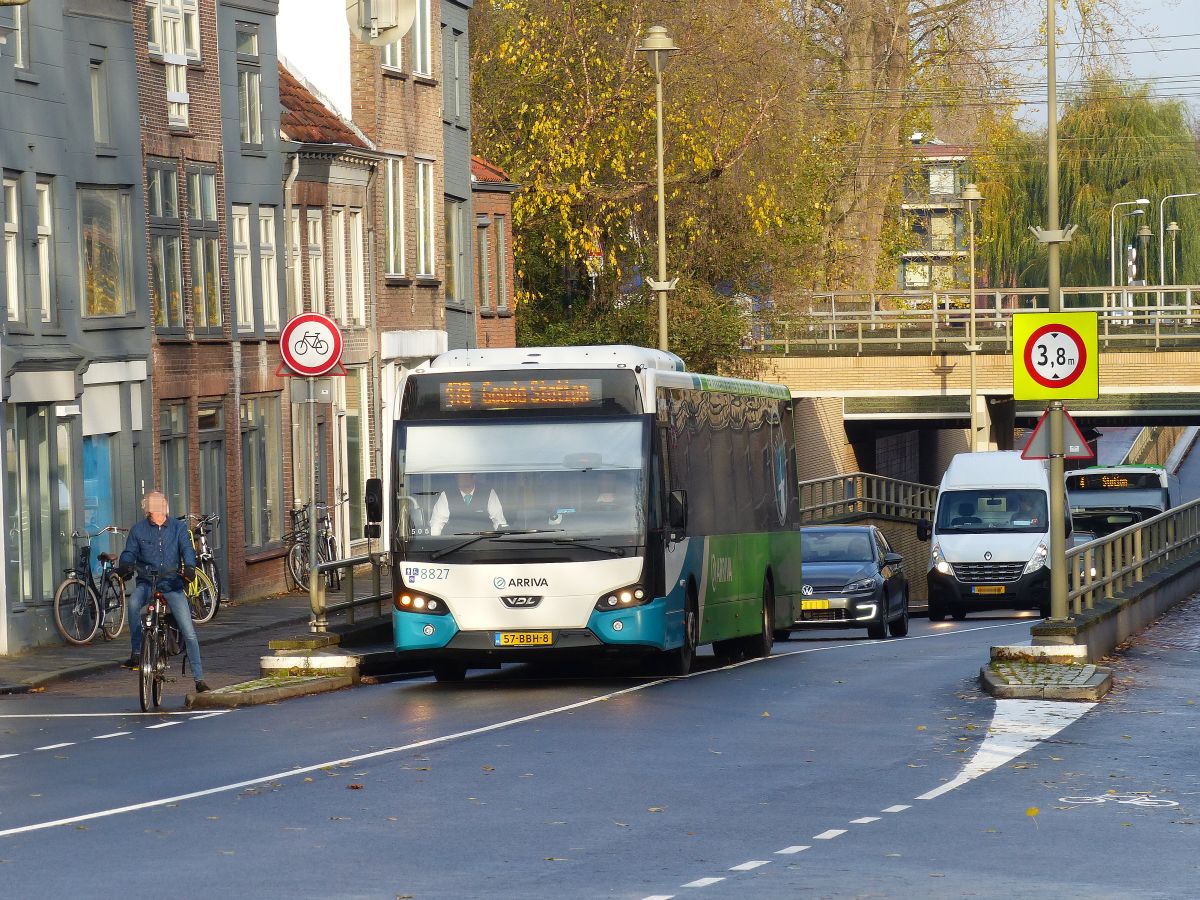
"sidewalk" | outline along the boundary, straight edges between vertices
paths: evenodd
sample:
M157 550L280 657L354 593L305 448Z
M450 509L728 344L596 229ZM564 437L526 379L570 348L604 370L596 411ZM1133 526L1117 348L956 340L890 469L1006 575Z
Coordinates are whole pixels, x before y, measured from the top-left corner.
M13 656L0 656L0 694L19 693L57 681L76 678L113 668L129 657L130 648L128 627L112 642L99 637L89 646L51 646L38 648ZM285 626L295 626L297 631L305 631L311 616L307 592L293 592L254 600L223 603L211 623L196 626L201 648ZM356 595L368 597L370 589L369 579L358 579ZM374 615L375 606L369 604L359 610L360 619ZM326 601L331 605L343 601L342 594L330 592ZM340 614L330 622L343 622L344 614Z

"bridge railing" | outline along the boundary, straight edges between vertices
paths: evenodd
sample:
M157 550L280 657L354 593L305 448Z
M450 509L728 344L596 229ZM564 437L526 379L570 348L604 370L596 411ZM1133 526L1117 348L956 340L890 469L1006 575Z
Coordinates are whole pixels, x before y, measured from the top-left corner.
M878 516L915 521L932 518L937 492L936 487L860 472L800 482L799 491L802 522L810 524Z
M969 292L962 290L917 293L818 293L790 299L788 306L798 311L759 323L751 345L760 352L776 355L818 352L962 352L971 316ZM1101 346L1110 349L1200 345L1200 286L1180 286L1169 288L1063 288L1064 307L1071 311L1097 311ZM1012 316L1014 312L1049 309L1044 288L976 291L976 338L982 352L1009 353L1012 347Z
M1200 500L1196 500L1108 535L1070 549L1066 556L1068 579L1068 611L1075 614L1094 607L1096 600L1103 598L1110 599L1126 588L1142 580L1148 575L1186 556L1200 551Z

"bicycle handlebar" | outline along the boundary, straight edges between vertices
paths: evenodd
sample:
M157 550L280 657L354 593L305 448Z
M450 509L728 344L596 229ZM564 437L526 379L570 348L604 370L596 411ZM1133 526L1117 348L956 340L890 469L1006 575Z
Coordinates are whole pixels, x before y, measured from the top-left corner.
M86 525L81 529L72 532L71 537L74 538L96 537L105 533L125 533L128 529L111 524L94 532L88 531Z

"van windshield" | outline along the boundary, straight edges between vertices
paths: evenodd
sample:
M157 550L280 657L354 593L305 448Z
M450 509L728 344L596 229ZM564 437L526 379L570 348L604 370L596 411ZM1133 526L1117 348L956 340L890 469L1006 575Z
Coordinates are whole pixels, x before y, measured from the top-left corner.
M1046 492L1034 489L970 490L944 491L939 496L935 529L941 533L1041 533L1046 531L1048 520Z

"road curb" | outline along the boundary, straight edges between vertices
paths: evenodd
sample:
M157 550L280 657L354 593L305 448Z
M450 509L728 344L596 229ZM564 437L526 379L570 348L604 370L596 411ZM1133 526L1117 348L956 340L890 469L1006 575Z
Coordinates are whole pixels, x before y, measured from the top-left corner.
M998 699L1033 699L1067 701L1098 701L1110 691L1112 686L1112 669L1097 666L1086 681L1068 684L1045 682L1039 683L1034 679L1024 680L1018 683L995 671L990 665L980 668L980 683L985 691Z
M189 709L229 709L277 702L296 697L334 691L352 686L353 680L349 675L309 675L305 676L272 676L201 693L189 693L184 701Z

